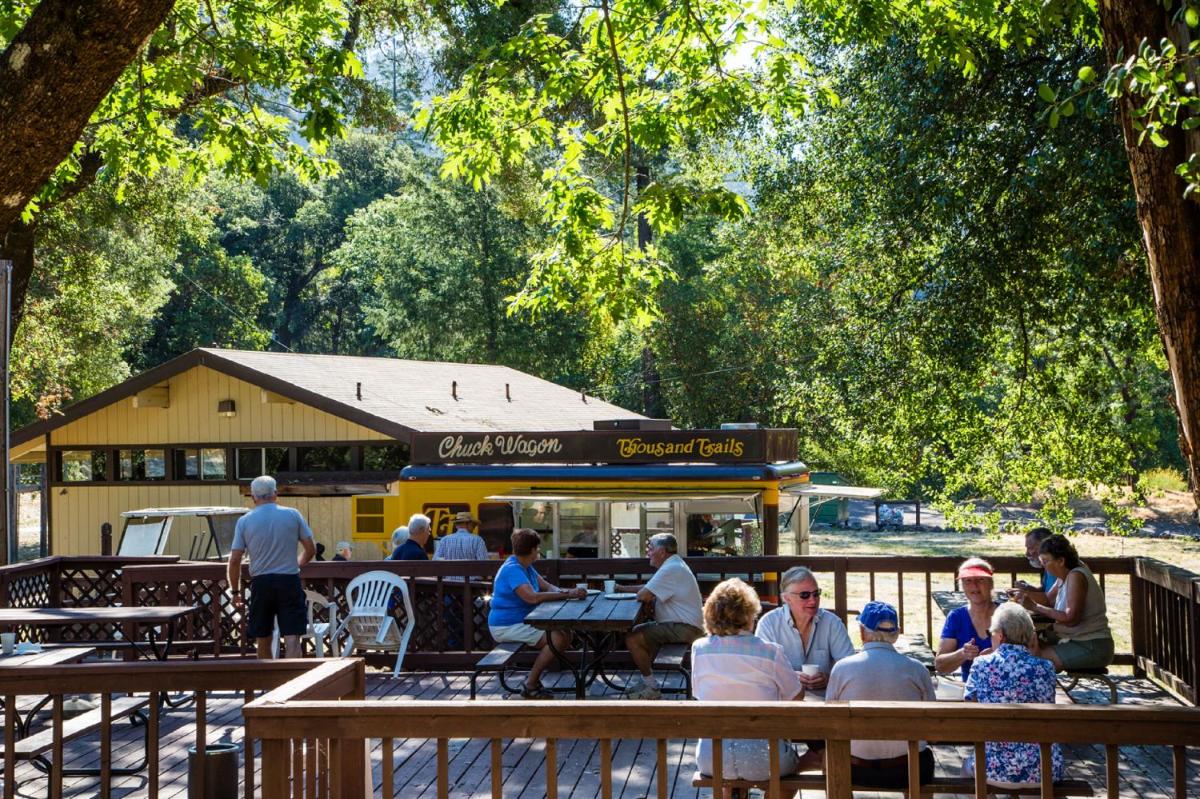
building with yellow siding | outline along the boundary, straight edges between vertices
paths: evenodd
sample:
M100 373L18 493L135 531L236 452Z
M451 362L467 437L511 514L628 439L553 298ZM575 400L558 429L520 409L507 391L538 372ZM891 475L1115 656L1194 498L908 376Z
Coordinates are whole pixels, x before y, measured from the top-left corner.
M107 521L119 538L122 513L134 509L195 506L249 506L248 481L266 472L279 479L281 503L298 508L331 553L335 541L351 538L350 496L394 492L401 468L408 464L413 434L449 431L548 431L591 430L596 420L641 419L641 415L505 366L414 361L386 358L196 349L67 408L64 413L13 432L12 461L46 464L48 554L79 555L100 553L100 527ZM191 532L172 533L166 554L188 555Z

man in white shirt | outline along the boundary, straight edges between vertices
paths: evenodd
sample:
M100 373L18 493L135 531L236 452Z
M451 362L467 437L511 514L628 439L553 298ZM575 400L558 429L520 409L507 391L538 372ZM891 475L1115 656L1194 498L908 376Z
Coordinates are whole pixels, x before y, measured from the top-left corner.
M782 574L780 590L783 604L760 617L755 633L761 639L781 645L791 665L798 673L808 696L823 697L828 678L835 663L855 652L845 626L837 615L820 607L821 591L812 572L807 567L795 566ZM815 668L816 674L805 673L806 666Z
M633 699L658 699L662 696L652 670L653 659L662 646L669 643L690 643L703 636L703 602L696 579L684 560L677 553L677 542L673 534L661 533L651 537L647 544L647 556L656 573L646 585L618 587L618 591L637 593L639 602L653 604L655 621L637 625L626 638L626 645L641 675L640 683L635 676L628 687L626 697Z
M921 664L897 652L894 646L899 634L898 615L893 605L873 600L865 605L858 617L863 647L861 652L838 661L833 667L826 693L827 700L930 701L935 700L935 690L928 670ZM851 780L854 785L866 788L899 789L907 786L908 776L907 741L853 740L851 744ZM933 779L935 767L934 757L926 742L921 740L919 760L921 784L927 784Z

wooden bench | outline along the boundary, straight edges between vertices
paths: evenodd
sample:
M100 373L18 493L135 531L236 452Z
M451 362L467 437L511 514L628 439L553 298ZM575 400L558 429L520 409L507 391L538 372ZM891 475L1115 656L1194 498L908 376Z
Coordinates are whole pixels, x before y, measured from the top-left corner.
M17 760L27 760L42 773L50 773L52 765L45 755L54 749L54 732L52 728L20 739L15 742L13 757ZM120 697L112 700L110 718L112 722L128 717L133 725L142 725L144 729L144 750L148 752L149 736L149 727L144 711L149 703L148 697ZM101 730L103 725L102 708L98 708L62 721L62 740L64 744L70 741ZM141 762L133 766L110 769L110 774L116 776L126 776L139 773L146 767L146 755ZM95 768L65 769L61 770L64 776L98 776L101 770ZM0 757L7 757L3 741L0 737Z
M1059 684L1062 689L1073 702L1075 701L1070 692L1082 680L1093 680L1103 683L1109 691L1110 704L1114 705L1118 704L1117 686L1110 676L1107 667L1069 670L1057 676Z
M672 671L681 674L684 680L684 688L662 688L661 693L681 693L691 698L690 650L690 644L673 643L664 645L660 648L653 661L652 668L657 671Z
M502 686L508 693L519 693L521 689L510 686L505 679L505 672L511 667L511 663L518 653L524 648L524 644L517 642L500 642L474 665L470 681L470 700L476 699L477 691L477 681L481 676L491 673L496 673Z
M922 786L921 797L929 796L961 794L973 795L975 791L974 781L959 778L937 777L932 782ZM782 776L780 782L782 795L786 798L801 790L823 791L825 787L825 776L819 773ZM1091 784L1084 780L1065 780L1054 784L1054 797L1085 797L1096 795ZM751 788L769 790L770 780L735 780L727 779L722 781L723 786L744 797ZM988 795L1041 796L1040 788L997 788ZM713 788L713 781L711 777L697 773L691 781L694 788ZM879 792L879 788L852 786L852 791ZM888 792L899 792L907 796L907 789L889 789Z

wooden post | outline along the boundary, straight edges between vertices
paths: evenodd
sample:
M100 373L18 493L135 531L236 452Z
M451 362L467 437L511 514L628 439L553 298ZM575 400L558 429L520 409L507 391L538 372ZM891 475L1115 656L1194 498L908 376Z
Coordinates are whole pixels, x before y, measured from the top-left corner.
M1200 633L1200 580L1194 580L1191 584L1191 594L1188 607L1189 635L1191 646L1191 651L1188 655L1192 669L1191 684L1193 702L1200 702L1200 641L1198 637Z
M825 752L826 792L827 799L852 799L852 792L850 740L828 740Z
M503 791L502 739L491 739L491 775L492 799L502 799Z
M112 525L108 521L101 524L100 535L100 552L102 556L112 556Z
M16 739L16 725L17 721L16 710L17 696L10 694L5 696L4 704L5 722L4 734L5 752L10 752L14 751ZM15 758L7 755L4 759L4 799L14 799L16 783L15 778Z
M11 292L13 263L9 260L0 260L0 312L3 316L3 323L0 329L0 369L3 379L3 404L0 422L3 426L2 441L0 445L0 459L4 466L3 503L2 538L4 545L0 554L0 565L16 562L19 532L17 525L14 521L16 504L13 490L12 471L10 460L10 409L9 405L10 389L9 365L11 345Z
M910 797L917 797L921 796L920 768L920 754L918 741L910 741L907 742L908 758L908 789Z
M101 770L100 781L100 796L104 799L109 799L111 794L112 729L111 694L106 691L101 695L100 766Z
M285 799L289 794L290 752L290 742L286 740L264 740L262 744L262 799Z
M779 554L779 507L776 500L775 504L763 502L763 554L767 556L774 556Z
M845 625L848 615L847 578L847 562L845 558L837 558L834 563L834 612Z
M207 720L206 702L207 694L202 690L197 690L194 695L195 707L195 744L197 764L196 782L194 786L188 786L194 788L196 797L205 797Z
M1134 677L1141 679L1146 678L1146 673L1140 664L1140 656L1150 657L1146 645L1145 625L1146 621L1146 598L1147 584L1137 572L1137 564L1135 560L1133 571L1130 575L1129 580L1131 607L1130 627Z

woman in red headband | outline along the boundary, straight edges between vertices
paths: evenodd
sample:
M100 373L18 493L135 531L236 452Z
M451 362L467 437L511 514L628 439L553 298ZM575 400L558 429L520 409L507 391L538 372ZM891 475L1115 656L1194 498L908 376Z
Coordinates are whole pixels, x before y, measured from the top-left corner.
M935 659L935 667L939 673L948 673L960 668L962 679L966 679L973 660L981 654L990 653L992 645L990 631L993 613L996 605L993 599L993 569L988 562L980 558L968 558L960 567L956 574L962 590L966 595L969 604L952 611L947 617L942 631L939 649Z

